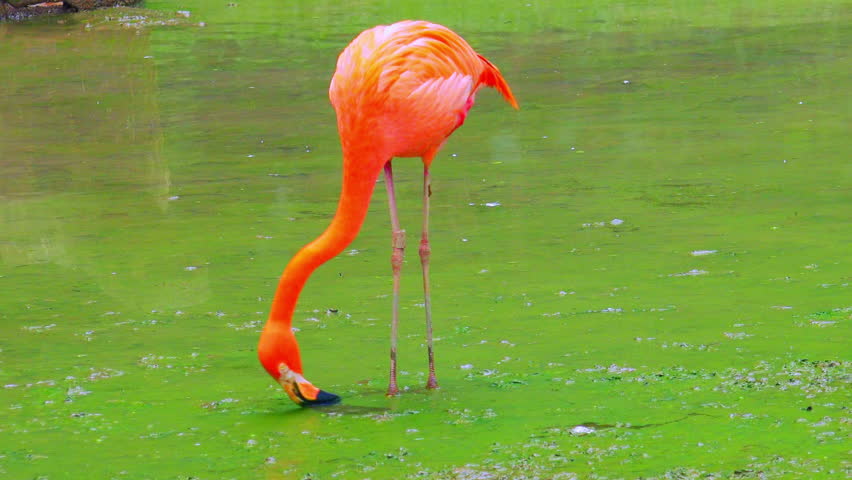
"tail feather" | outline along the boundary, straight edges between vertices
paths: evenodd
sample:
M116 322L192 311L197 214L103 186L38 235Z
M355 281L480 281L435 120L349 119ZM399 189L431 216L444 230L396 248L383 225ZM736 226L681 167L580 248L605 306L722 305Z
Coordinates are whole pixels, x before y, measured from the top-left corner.
M514 97L508 84L503 77L497 67L484 57L481 55L478 56L485 66L485 69L480 77L480 82L497 90L512 107L519 109L518 103Z

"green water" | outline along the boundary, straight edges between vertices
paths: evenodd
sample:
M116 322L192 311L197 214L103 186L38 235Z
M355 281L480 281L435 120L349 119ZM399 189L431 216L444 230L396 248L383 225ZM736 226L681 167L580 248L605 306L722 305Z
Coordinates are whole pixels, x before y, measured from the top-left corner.
M148 0L145 10L117 10L0 26L0 477L13 479L652 478L842 478L849 475L852 164L849 159L852 9L846 1L706 2L358 2L345 9L332 2L225 2ZM325 227L337 201L340 161L334 119L326 92L337 54L363 28L404 18L423 18L449 25L501 68L523 107L517 113L488 91L433 164L433 295L439 392L424 391L426 363L418 260L412 248L404 268L400 354L402 396L385 399L390 306L390 237L384 191L379 188L363 231L350 250L318 270L306 288L295 315L308 379L345 398L340 406L318 411L296 408L258 365L254 349L279 274L292 254ZM416 159L395 161L402 220L414 246L420 222L420 165Z

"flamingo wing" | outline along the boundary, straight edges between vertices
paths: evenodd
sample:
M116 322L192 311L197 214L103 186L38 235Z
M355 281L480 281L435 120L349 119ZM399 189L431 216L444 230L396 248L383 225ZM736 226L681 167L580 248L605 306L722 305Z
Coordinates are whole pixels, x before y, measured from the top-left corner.
M476 90L482 85L494 86L515 106L512 94L496 67L475 52L460 36L443 26L420 21L404 21L392 25L375 27L362 33L341 53L329 92L331 101L338 114L338 128L350 135L340 135L350 138L370 137L381 144L389 157L431 156L451 133L462 124L473 103Z

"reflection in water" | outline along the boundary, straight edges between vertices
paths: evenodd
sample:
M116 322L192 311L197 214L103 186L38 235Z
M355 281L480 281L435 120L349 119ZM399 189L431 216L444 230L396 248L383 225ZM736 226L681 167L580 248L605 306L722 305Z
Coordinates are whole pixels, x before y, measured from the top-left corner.
M163 137L158 100L157 70L150 53L150 31L131 29L84 30L82 25L56 26L31 30L24 25L1 25L0 40L5 48L27 54L26 65L20 65L20 57L0 57L0 66L4 103L0 111L4 139L0 143L0 219L7 237L0 244L0 260L6 267L51 264L80 273L111 297L134 304L141 294L145 305L193 304L203 299L207 281L204 272L190 277L189 284L168 280L154 284L144 281L163 268L143 255L133 255L138 247L124 235L142 221L155 223L168 214L170 202L170 171L163 153Z
M168 191L168 172L161 158L162 136L157 99L156 71L153 62L148 61L149 37L148 32L127 30L82 32L66 28L40 29L31 35L8 26L0 34L5 48L28 54L27 63L38 68L22 68L13 58L5 57L6 65L1 65L3 73L4 107L0 112L6 138L0 144L4 174L0 179L0 191L5 197L40 196L75 193L99 193L119 185L140 190L156 197ZM123 172L116 179L110 168Z

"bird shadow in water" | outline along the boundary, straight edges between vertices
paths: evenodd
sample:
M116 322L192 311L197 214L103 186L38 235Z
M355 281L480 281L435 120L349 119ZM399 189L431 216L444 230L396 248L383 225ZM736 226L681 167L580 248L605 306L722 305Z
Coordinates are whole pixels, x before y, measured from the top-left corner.
M280 417L303 415L342 416L369 416L384 415L395 411L390 407L381 407L354 405L345 403L339 403L334 405L320 406L312 406L301 408L291 408L292 404L282 402L282 406L286 406L286 410L282 408L269 413L272 415Z
M399 414L404 414L406 411L402 404L403 397L416 397L438 399L435 395L442 394L442 390L422 388L406 388L403 395L386 397L383 389L375 389L371 388L360 390L356 393L351 392L342 398L341 402L331 405L308 406L301 408L293 408L292 404L283 400L281 404L269 413L275 416L310 415L329 416L334 417L338 416L371 417ZM383 406L377 406L355 405L350 401L362 398L375 398L380 397L386 399L387 405Z
M341 403L336 405L321 407L310 407L310 409L315 410L327 415L334 416L344 415L361 416L370 416L387 414L393 412L393 408L387 407L361 406Z

